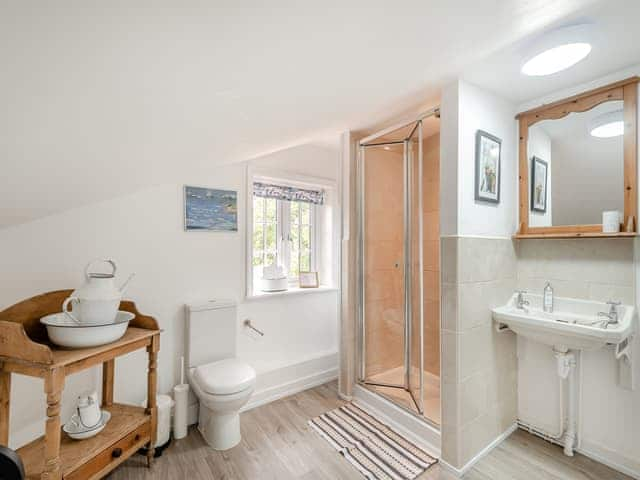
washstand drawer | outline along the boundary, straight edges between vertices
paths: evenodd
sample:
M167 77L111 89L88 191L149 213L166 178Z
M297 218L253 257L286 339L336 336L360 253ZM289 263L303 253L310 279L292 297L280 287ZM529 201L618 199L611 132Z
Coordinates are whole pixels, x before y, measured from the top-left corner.
M64 480L84 480L96 478L101 478L95 474L105 475L118 465L137 452L137 450L150 441L150 423L147 422L118 441L105 449L79 468L64 476Z

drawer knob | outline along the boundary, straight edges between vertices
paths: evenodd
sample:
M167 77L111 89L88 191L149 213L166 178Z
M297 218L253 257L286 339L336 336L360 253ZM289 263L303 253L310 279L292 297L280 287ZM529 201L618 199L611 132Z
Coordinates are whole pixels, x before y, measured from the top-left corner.
M121 448L115 448L112 452L112 457L115 458L119 458L122 454L123 453Z
M134 442L135 440L136 442L140 440L140 435L138 434L136 434L134 438Z

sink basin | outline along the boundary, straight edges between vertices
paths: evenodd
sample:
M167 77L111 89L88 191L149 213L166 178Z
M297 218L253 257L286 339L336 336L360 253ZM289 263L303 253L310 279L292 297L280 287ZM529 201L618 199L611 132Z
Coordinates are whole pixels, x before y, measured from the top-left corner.
M598 312L609 312L609 305L601 302L559 297L554 298L554 313L544 312L542 306L542 295L525 294L525 299L531 303L523 309L516 308L517 294L514 294L506 305L492 309L493 319L499 324L505 325L514 332L535 341L552 346L557 350L564 351L568 349L585 350L594 350L609 344L621 345L634 331L637 323L635 307L628 305L618 305L618 324L608 326L604 328L606 317L598 316Z

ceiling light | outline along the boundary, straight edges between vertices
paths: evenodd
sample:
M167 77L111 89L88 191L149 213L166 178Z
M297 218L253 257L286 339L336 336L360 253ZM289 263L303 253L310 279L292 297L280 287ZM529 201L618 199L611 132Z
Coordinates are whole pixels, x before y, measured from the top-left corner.
M622 109L618 111L610 112L597 117L590 123L589 127L590 135L600 138L609 138L624 135L624 127L623 114Z
M528 46L527 50L523 52L523 56L526 60L520 69L522 73L529 76L546 76L562 71L576 64L588 56L596 38L594 26L590 24L581 24L562 27L545 33Z
M541 76L550 75L566 69L574 65L584 59L590 52L592 48L589 43L570 43L549 49L533 57L524 64L521 71L526 75L531 76Z

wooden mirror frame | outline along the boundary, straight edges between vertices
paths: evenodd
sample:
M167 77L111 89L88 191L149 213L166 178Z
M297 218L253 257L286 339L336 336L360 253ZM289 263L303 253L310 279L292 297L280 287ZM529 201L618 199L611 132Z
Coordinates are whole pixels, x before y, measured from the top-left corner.
M627 237L636 235L638 219L637 170L637 87L640 77L633 77L517 114L516 118L519 122L519 228L515 238L564 238L587 237ZM582 225L566 225L543 227L529 227L529 208L530 204L528 150L529 127L542 120L557 120L575 112L585 112L604 102L618 100L623 101L624 135L623 143L624 181L624 216L623 231L630 217L634 218L631 232L622 231L618 233L602 233L602 224Z

